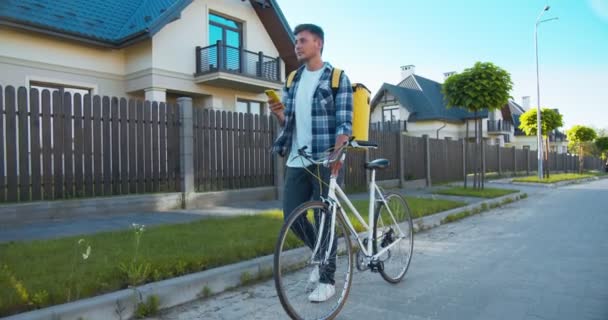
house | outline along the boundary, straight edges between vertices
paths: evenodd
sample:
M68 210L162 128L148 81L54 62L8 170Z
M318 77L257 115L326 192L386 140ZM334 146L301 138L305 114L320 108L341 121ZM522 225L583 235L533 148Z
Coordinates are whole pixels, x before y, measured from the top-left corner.
M470 141L474 139L475 129L474 121L476 117L482 120L482 137L489 144L503 146L513 138L513 126L510 117L501 110L489 112L485 110L476 114L459 107L447 108L441 89L441 84L433 80L415 74L415 65L401 66L401 81L396 85L384 83L371 101L371 121L375 127L384 128L395 128L394 122L400 122L399 128L406 131L408 135L417 136L427 135L432 138L441 139L462 139L467 137L467 129ZM447 72L446 77L452 74Z
M174 103L178 97L187 96L192 98L195 106L255 113L264 113L265 89L280 89L287 73L299 67L294 51L294 35L275 0L65 0L4 0L0 4L0 85L6 85L56 89L73 92L135 98Z
M526 96L522 98L522 106L510 100L508 105L511 118L514 125L514 138L511 144L512 145L518 148L529 148L533 150L537 149L538 144L536 135L530 136L526 136L524 132L519 128L520 122L520 116L529 109L529 97ZM549 146L550 152L555 152L558 154L567 153L568 149L568 142L565 134L558 130L555 130L549 134ZM560 112L556 108L555 111Z

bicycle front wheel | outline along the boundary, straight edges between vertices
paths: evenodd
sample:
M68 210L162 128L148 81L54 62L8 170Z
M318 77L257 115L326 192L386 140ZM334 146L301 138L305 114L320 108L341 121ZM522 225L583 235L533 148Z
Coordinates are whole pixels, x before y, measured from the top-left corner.
M326 204L316 201L312 201L301 205L293 211L281 229L275 250L274 261L274 277L277 294L284 309L292 319L332 319L337 315L344 304L348 295L352 280L352 247L342 216L336 213L334 233L334 242L330 240L331 215ZM315 290L320 283L333 283L335 294L325 301L320 302Z
M411 212L405 199L400 195L396 193L387 193L384 196L387 204L381 203L377 206L375 216L375 226L373 232L373 246L374 254L385 250L385 252L378 257L384 267L380 269L381 276L387 281L391 283L397 283L401 281L405 275L409 267L413 252L413 225Z

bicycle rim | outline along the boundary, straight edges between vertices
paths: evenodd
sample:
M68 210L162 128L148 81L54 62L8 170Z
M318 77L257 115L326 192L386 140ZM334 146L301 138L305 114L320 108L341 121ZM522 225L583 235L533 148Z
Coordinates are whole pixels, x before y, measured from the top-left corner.
M391 246L389 250L380 256L378 260L382 261L383 267L380 272L381 276L387 281L391 283L397 283L401 281L408 270L413 252L413 224L410 209L405 200L401 195L394 193L387 193L385 197L388 208L384 203L380 203L376 211L376 221L373 236L374 253L379 252L386 247Z
M344 304L348 295L352 280L352 247L340 214L336 216L336 228L335 235L337 246L337 250L330 251L330 259L335 256L335 271L334 275L335 287L335 296L324 302L310 302L308 298L310 294L316 287L316 283L310 283L310 276L316 266L320 266L322 270L327 270L326 264L320 265L327 250L319 249L317 256L313 257L314 248L318 243L309 237L303 236L304 242L296 234L296 230L302 230L302 217L306 217L312 232L315 236L319 233L322 217L327 217L323 226L324 231L328 229L331 219L327 211L327 206L321 202L308 202L296 208L282 228L276 246L274 258L274 277L277 294L284 309L292 319L332 319L337 315ZM329 237L319 237L318 247L328 247Z

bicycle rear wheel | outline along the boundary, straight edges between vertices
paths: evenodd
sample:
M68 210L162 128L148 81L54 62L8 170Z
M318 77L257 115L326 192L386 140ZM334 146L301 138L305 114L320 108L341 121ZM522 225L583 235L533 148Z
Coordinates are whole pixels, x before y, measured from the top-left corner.
M386 252L378 257L384 267L380 269L381 276L387 281L391 283L397 283L401 281L405 275L409 267L413 252L413 225L411 212L405 199L400 195L396 193L388 193L384 195L387 205L381 202L377 207L375 214L375 226L373 232L373 249L374 255L387 247L391 246Z
M292 319L332 319L338 314L345 302L349 292L352 280L352 246L341 215L336 214L335 235L335 246L330 245L329 234L328 230L331 224L331 215L326 204L316 201L312 201L303 204L294 210L281 229L275 250L274 261L274 277L277 294L284 309ZM317 284L312 273L321 275L320 282L334 281L335 295L325 302L310 302L309 297ZM316 267L320 269L322 273L315 273ZM333 279L331 275L334 268ZM318 248L315 255L315 248Z

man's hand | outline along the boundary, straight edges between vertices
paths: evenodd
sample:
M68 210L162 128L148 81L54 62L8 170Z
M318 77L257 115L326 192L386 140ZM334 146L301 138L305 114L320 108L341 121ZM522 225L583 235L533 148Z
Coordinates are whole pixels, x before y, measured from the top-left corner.
M282 127L284 124L284 112L285 106L280 102L273 99L269 99L268 102L270 110L276 117Z
M335 152L347 143L349 139L349 135L340 135L336 137L336 142L334 148ZM333 176L337 176L339 171L340 170L342 165L342 161L339 159L333 163L331 167L331 175Z

